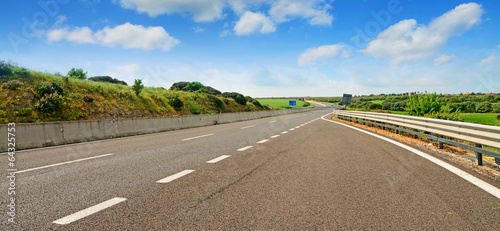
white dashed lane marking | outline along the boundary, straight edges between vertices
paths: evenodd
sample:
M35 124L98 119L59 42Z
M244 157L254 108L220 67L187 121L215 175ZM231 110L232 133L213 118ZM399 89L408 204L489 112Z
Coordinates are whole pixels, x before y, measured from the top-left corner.
M196 170L185 170L183 171L178 173L165 178L158 181L156 182L159 183L167 183L175 180L179 178L189 174L195 171Z
M127 200L126 198L122 198L116 197L114 198L109 200L93 206L75 213L57 220L52 223L63 225L64 225L68 224L83 218L91 215L100 211Z

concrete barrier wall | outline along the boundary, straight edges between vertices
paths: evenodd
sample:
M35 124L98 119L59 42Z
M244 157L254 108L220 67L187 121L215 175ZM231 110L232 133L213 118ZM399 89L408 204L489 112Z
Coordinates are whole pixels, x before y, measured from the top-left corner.
M249 120L261 118L302 112L315 110L324 108L302 108L300 109L295 109L271 111L247 112L243 113L229 113L209 115L184 116L174 117L112 120L90 121L57 122L51 123L23 124L15 124L16 150L35 148L90 141L129 136L153 133L173 130L205 126ZM0 152L7 152L7 129L8 125L0 125Z

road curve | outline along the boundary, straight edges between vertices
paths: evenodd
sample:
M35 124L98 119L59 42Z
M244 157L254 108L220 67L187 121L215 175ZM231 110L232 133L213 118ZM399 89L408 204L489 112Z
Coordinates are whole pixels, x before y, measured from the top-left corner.
M51 229L69 230L208 229L432 229L447 230L451 229L500 230L500 200L494 196L460 177L404 148L351 128L319 119L331 111L331 107L318 111L227 124L68 146L17 153L16 196L16 224L12 224L2 215L2 230ZM8 181L2 179L2 207L6 209ZM497 188L499 184L476 176ZM2 165L7 165L6 156L2 156ZM2 175L8 174L2 166Z

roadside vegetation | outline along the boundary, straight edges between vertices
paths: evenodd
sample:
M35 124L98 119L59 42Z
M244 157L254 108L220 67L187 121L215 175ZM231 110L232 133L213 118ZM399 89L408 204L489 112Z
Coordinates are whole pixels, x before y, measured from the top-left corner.
M170 90L160 87L150 87L144 86L141 79L137 79L132 86L128 86L126 82L107 76L88 77L86 72L81 69L73 68L66 75L43 73L27 69L4 61L0 61L0 123L14 122L19 123L31 123L57 121L92 120L160 117L186 115L223 113L269 110L268 106L263 106L256 99L234 92L222 92L198 82L190 82L174 83ZM179 87L185 83L185 87Z
M259 104L265 105L275 110L280 110L294 108L300 108L311 107L314 105L310 105L312 104L300 100L292 99L274 99L268 98L270 99L256 99L261 103ZM295 107L291 107L289 106L289 102L290 100L294 100L296 101L296 105Z
M394 94L386 95L353 96L351 106L348 107L349 110L354 110L369 111L409 115L468 122L500 126L500 94L486 93L467 93L455 95L447 95L432 93L415 93ZM314 98L307 98L313 100L341 105L342 97L318 97Z

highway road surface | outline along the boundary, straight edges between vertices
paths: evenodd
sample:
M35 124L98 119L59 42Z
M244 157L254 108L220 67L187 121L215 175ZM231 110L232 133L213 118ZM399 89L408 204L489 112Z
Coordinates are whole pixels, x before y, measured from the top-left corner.
M403 147L377 137L330 120L332 108L316 111L234 123L95 142L18 152L16 162L18 169L15 175L15 225L8 221L9 178L4 177L1 184L2 230L128 230L269 229L288 230L307 229L380 230L423 229L452 230L500 230L500 198L497 193L500 185L466 170L446 168L436 162L417 154L418 150ZM2 154L2 175L7 176L7 156Z

